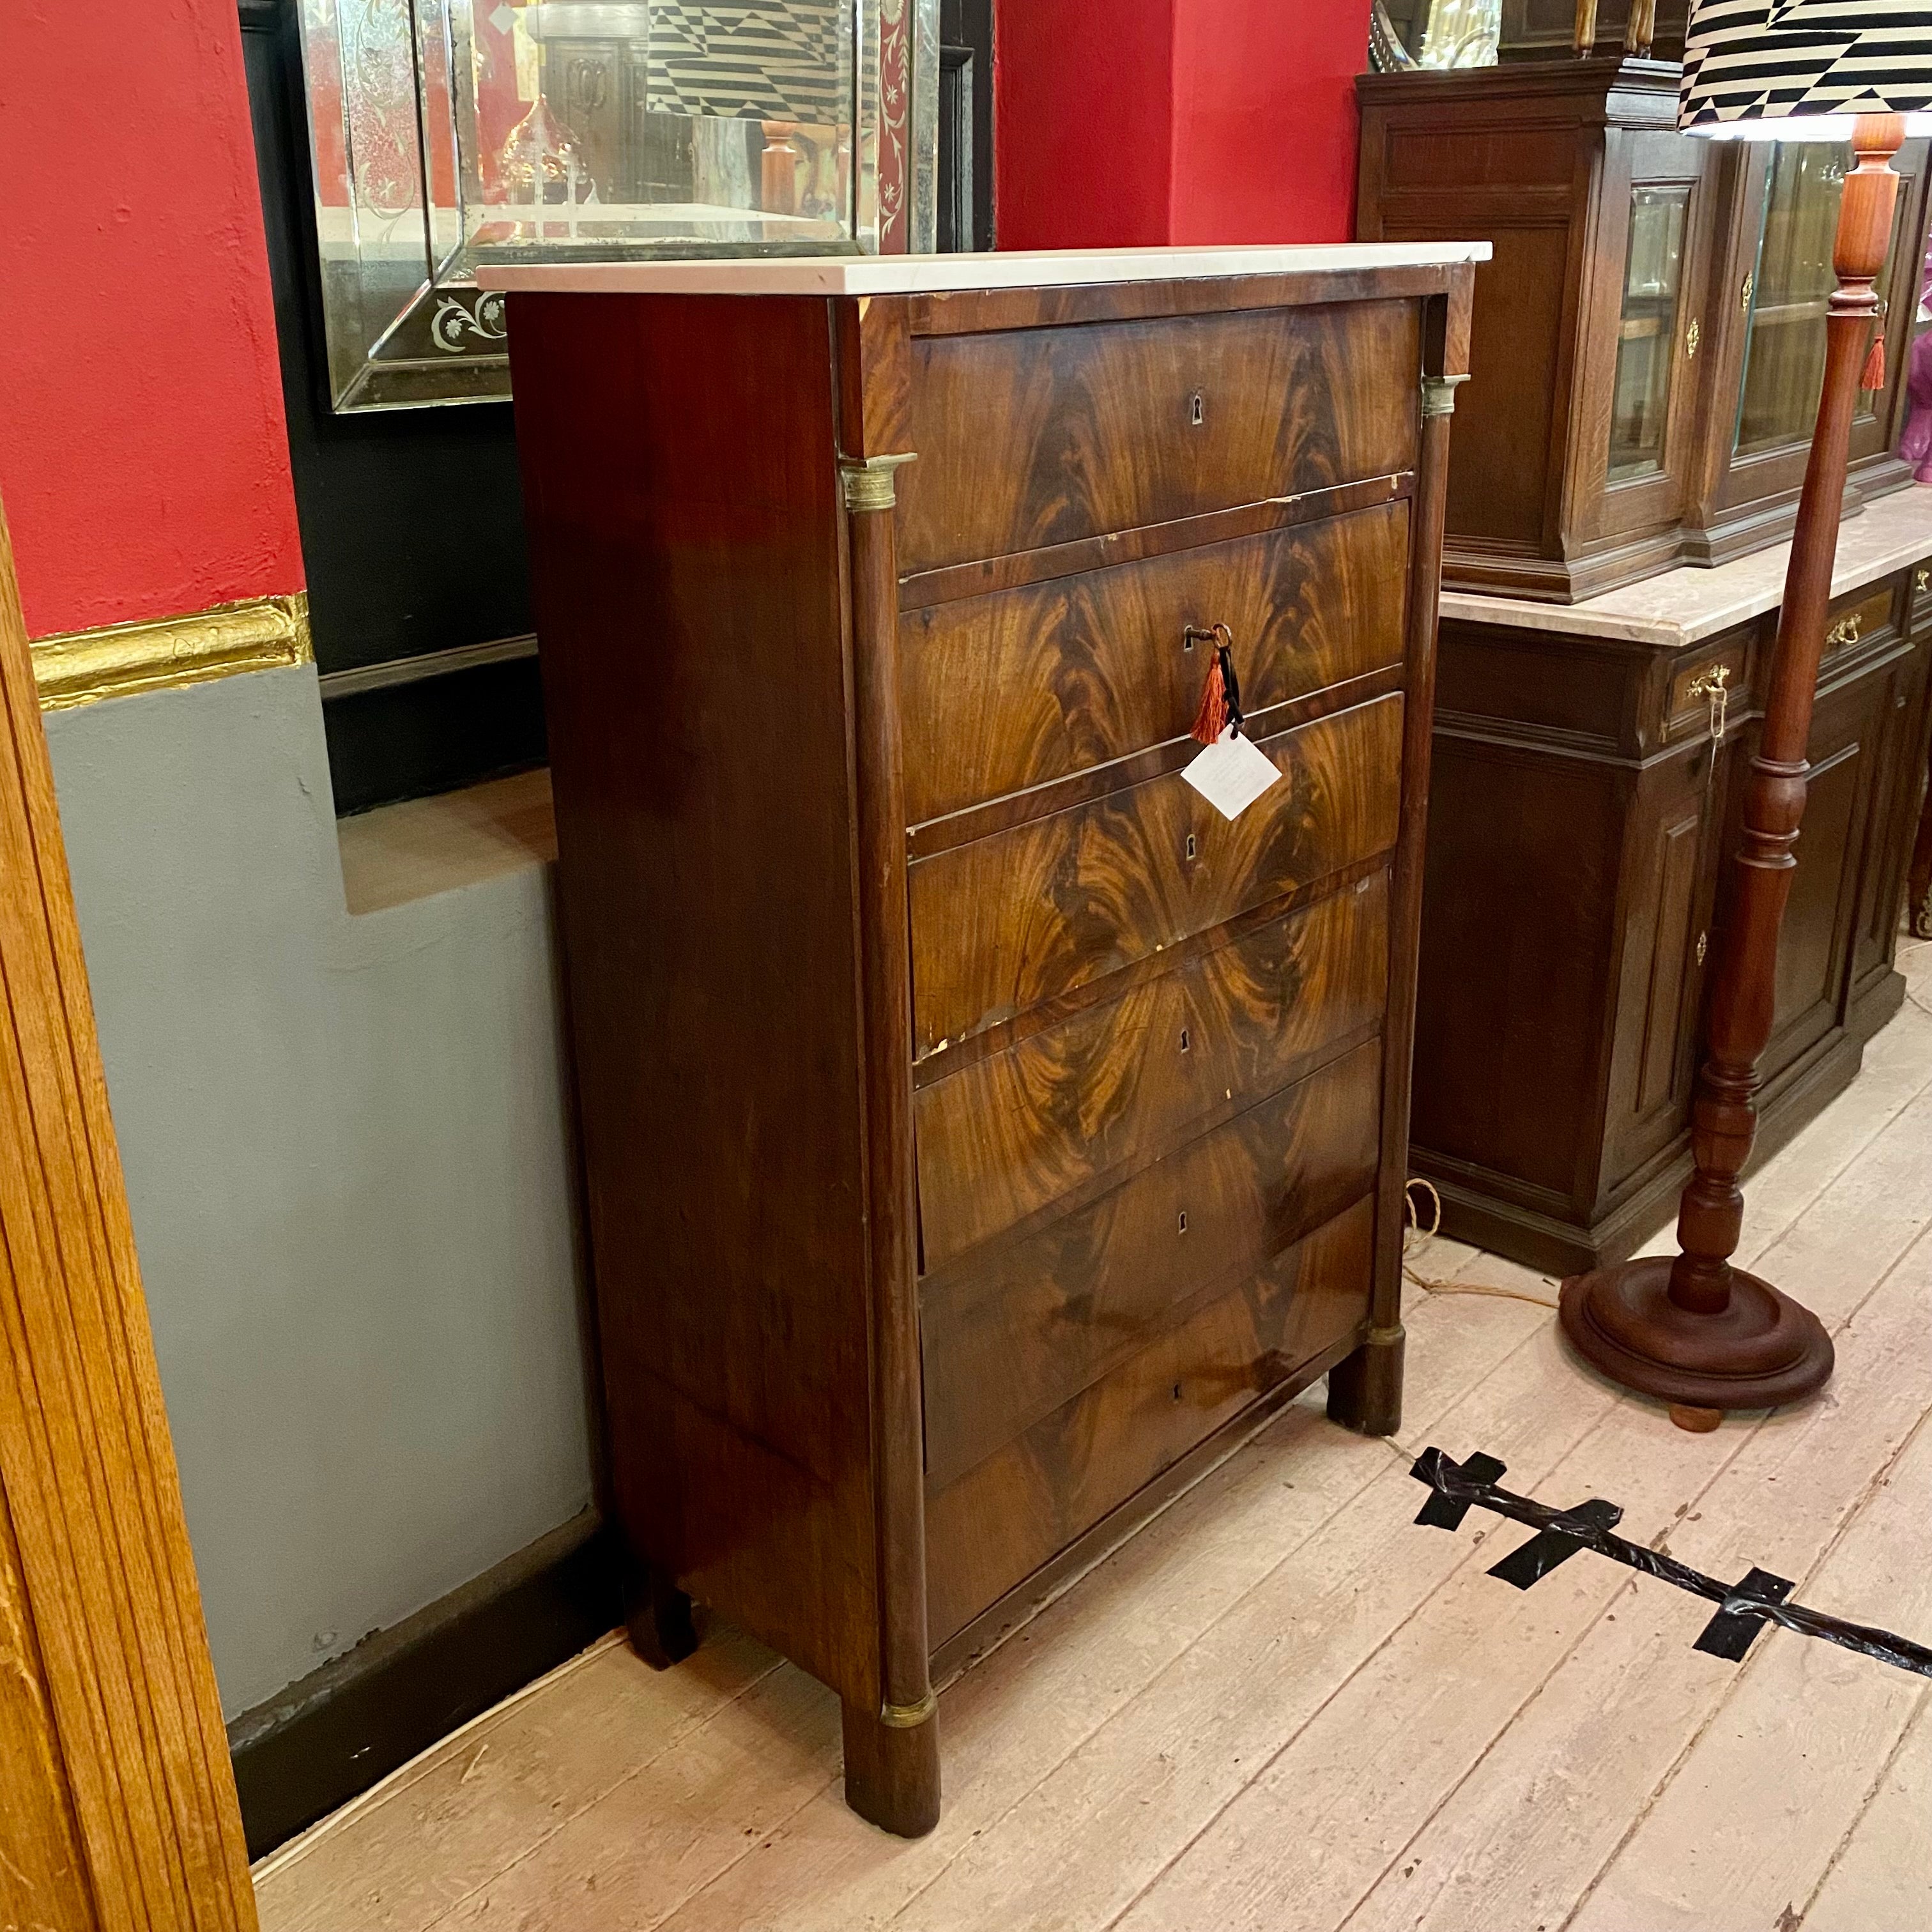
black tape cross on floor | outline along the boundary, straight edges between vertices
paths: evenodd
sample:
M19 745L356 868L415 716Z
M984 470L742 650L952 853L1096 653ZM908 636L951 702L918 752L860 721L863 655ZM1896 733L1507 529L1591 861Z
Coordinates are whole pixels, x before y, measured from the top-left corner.
M1618 1505L1593 1498L1570 1510L1558 1510L1496 1486L1507 1466L1493 1456L1478 1452L1460 1465L1432 1446L1417 1458L1411 1473L1432 1491L1415 1522L1453 1532L1459 1528L1471 1508L1480 1508L1532 1527L1538 1534L1492 1568L1488 1574L1526 1590L1579 1551L1586 1550L1719 1605L1693 1647L1732 1661L1742 1661L1759 1631L1768 1622L1931 1678L1932 1650L1909 1640L1787 1603L1792 1582L1754 1567L1736 1585L1727 1586L1663 1553L1630 1542L1613 1533L1623 1514Z

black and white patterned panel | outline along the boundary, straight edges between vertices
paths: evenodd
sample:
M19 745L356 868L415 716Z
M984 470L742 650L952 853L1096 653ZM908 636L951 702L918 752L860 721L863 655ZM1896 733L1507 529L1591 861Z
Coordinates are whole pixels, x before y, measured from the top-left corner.
M1724 122L1833 112L1918 112L1932 110L1932 0L1701 0L1693 9L1687 35L1679 118L1680 127L1711 127Z
M850 118L849 78L852 50L852 0L736 0L736 4L701 4L701 0L659 0L652 10L649 68L650 108L682 114L753 117L835 125Z

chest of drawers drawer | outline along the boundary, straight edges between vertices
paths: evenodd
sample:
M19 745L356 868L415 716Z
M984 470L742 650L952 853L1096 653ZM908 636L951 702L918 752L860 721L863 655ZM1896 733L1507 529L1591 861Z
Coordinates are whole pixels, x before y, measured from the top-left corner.
M1192 1303L1137 1350L1109 1360L1092 1382L949 1481L932 1485L926 1502L932 1640L943 1646L1063 1551L1083 1546L1097 1557L1109 1538L1114 1512L1308 1363L1355 1334L1368 1312L1374 1205L1364 1198L1244 1277Z
M1191 632L1228 626L1245 705L1251 714L1401 662L1408 559L1409 506L1397 500L1342 516L908 612L901 620L900 686L908 818L914 824L1106 764L1187 733L1196 715L1211 652Z
M898 566L908 575L1195 516L1412 469L1418 447L1419 332L1412 304L1372 302L914 339L909 434L920 459L901 485Z
M1403 700L1391 695L1257 741L1283 776L1234 820L1226 820L1175 772L917 861L909 870L915 1051L922 1056L1001 1022L1392 846L1397 832Z
M1379 1023L1387 982L1388 878L1378 872L1025 1036L923 1087L914 1100L923 1260L928 1272L944 1268L968 1250L1160 1154L1214 1119L1270 1094ZM944 1072L944 1054L928 1064Z
M1378 1044L1370 1041L1136 1174L1088 1204L926 1281L922 1292L922 1333L926 1362L928 1483L943 1486L1173 1324L1178 1310L1246 1277L1368 1192L1376 1160L1381 1060Z

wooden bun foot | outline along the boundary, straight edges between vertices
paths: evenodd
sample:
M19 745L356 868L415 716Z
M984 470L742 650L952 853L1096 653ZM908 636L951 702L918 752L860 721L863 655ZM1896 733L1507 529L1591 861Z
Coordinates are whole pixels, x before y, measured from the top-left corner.
M691 1654L697 1646L691 1599L653 1566L634 1562L628 1565L623 1582L623 1604L628 1634L635 1654L656 1670L666 1670Z
M1327 1412L1331 1420L1363 1434L1392 1436L1400 1427L1406 1331L1398 1324L1371 1330L1369 1340L1328 1372Z
M1670 1421L1676 1426L1689 1432L1711 1432L1720 1427L1724 1412L1720 1409L1672 1404L1667 1411Z
M852 1810L891 1834L908 1838L922 1837L936 1827L940 1815L940 1773L936 1715L910 1729L888 1726L874 1713L846 1703L842 1707L845 1798Z
M1685 1310L1669 1298L1672 1258L1654 1256L1566 1280L1561 1292L1561 1322L1573 1346L1610 1380L1688 1411L1724 1412L1773 1407L1812 1394L1828 1378L1834 1366L1833 1344L1815 1316L1754 1275L1732 1271L1727 1306L1712 1314Z

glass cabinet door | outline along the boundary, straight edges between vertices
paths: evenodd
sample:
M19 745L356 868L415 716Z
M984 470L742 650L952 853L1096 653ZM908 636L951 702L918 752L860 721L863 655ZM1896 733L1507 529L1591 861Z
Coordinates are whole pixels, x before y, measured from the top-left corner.
M1764 196L1759 243L1748 290L1748 317L1734 447L1741 458L1809 441L1822 389L1828 298L1837 284L1832 256L1844 177L1852 160L1849 146L1800 142L1780 144L1775 150ZM1862 392L1856 415L1868 420L1876 412L1876 394ZM1892 249L1895 252L1910 197L1900 193Z
M1612 483L1656 472L1663 468L1673 370L1690 191L1688 185L1636 185L1632 188L1623 287L1613 376L1608 477Z

